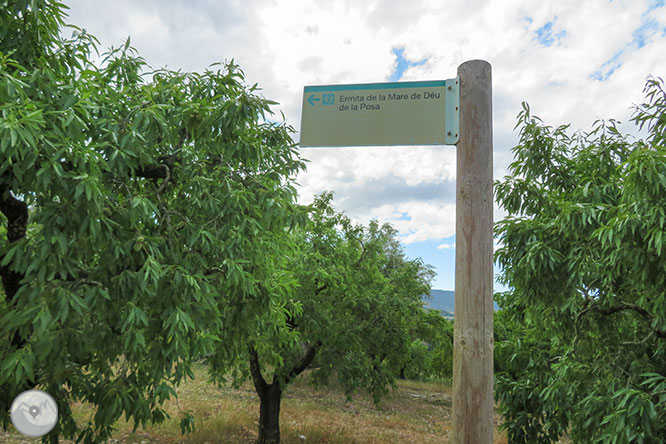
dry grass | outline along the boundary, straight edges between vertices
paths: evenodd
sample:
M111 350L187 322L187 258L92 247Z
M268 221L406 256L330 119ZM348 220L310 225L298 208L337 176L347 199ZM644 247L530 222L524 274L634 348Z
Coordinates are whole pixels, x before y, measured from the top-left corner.
M307 377L298 380L288 388L283 398L281 410L281 435L283 444L412 444L446 443L451 441L452 431L450 386L432 382L398 381L398 389L385 398L378 407L363 395L355 395L350 401L338 387L316 389L307 384ZM166 409L173 418L162 424L132 433L132 425L120 420L109 443L138 443L142 444L163 443L211 444L215 443L250 444L256 439L259 407L258 398L250 383L238 389L227 387L219 388L207 382L205 371L199 367L195 373L197 378L184 384L178 389L179 401L171 400L166 404ZM194 412L197 428L192 434L180 435L178 409ZM40 439L30 439L19 435L12 427L6 432L0 431L0 442L9 444L38 443ZM85 405L75 405L74 409L76 418L88 418L89 412ZM507 443L505 434L495 431L495 444Z

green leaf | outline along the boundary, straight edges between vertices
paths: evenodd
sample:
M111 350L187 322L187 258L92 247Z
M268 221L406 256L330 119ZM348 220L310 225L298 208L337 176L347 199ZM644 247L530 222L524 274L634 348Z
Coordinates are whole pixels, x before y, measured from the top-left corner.
M10 247L6 252L2 258L2 260L0 263L1 266L7 266L11 263L12 259L21 246L19 243L16 243Z
M69 109L78 99L77 95L72 94L65 96L63 103L63 109Z

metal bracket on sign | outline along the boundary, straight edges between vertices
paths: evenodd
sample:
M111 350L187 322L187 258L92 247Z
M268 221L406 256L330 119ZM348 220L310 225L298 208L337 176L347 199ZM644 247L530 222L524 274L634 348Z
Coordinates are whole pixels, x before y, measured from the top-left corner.
M445 143L448 145L454 145L459 141L460 124L459 120L460 110L460 100L459 77L446 80L445 101Z

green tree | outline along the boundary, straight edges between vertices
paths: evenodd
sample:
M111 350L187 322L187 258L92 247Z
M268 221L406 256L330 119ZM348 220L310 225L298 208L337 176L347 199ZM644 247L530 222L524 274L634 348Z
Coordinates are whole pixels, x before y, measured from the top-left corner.
M96 50L95 39L74 26L71 39L62 39L64 6L52 0L13 0L0 2L0 252L0 417L7 428L9 403L21 391L38 385L55 397L60 408L60 423L49 436L54 443L60 434L79 437L87 442L105 438L120 415L133 419L136 425L162 421L165 416L160 403L174 394L173 385L191 375L190 364L193 357L213 353L218 367L232 363L245 347L243 340L266 317L281 319L277 307L292 283L276 272L278 253L289 240L287 229L298 222L291 179L303 168L287 126L266 120L273 103L259 96L257 86L246 86L242 72L233 62L201 74L159 70L147 73L148 67L128 44L107 53L98 67L89 60ZM75 400L92 403L96 412L88 424L75 424L68 406ZM183 428L191 427L191 418L185 414Z
M661 79L649 79L646 88L646 102L637 107L633 120L648 133L643 141L621 134L614 121L598 122L591 132L571 135L566 126L551 128L532 115L526 105L519 116L520 142L514 149L515 160L510 167L511 175L495 185L498 202L509 214L495 228L502 245L496 256L503 269L503 280L512 290L496 298L503 310L497 315L496 350L496 392L512 443L551 443L567 432L576 443L658 443L666 437L666 212L666 96Z
M425 379L429 378L448 379L452 378L453 364L453 321L444 318L438 310L432 309L422 309L413 334L414 339L411 344L404 365L400 371L400 377L404 379Z
M331 194L324 194L315 200L307 227L295 233L295 249L290 260L290 269L298 283L292 303L285 307L289 314L287 325L265 326L250 344L249 353L250 372L260 400L259 444L276 444L280 441L279 418L281 396L291 381L316 361L317 366L311 376L316 384L326 384L333 375L349 393L364 388L377 402L394 382L394 377L402 366L411 341L410 333L422 308L421 295L428 293L433 271L419 260L406 260L393 227L372 222L366 227L353 224L347 217L331 209ZM295 333L291 341L285 340L285 333Z

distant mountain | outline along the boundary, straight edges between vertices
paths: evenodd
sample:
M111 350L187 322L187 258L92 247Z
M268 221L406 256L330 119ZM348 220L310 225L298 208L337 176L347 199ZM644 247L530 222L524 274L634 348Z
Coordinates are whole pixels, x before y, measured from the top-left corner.
M423 298L426 307L439 310L444 317L453 317L454 309L454 291L440 290L432 289L430 293L430 298L425 294Z
M454 299L455 301L454 291L432 289L430 293L430 298L425 295L423 296L424 304L427 308L431 308L439 310L444 317L453 317L454 309ZM499 308L495 302L493 302L494 308L497 311Z

